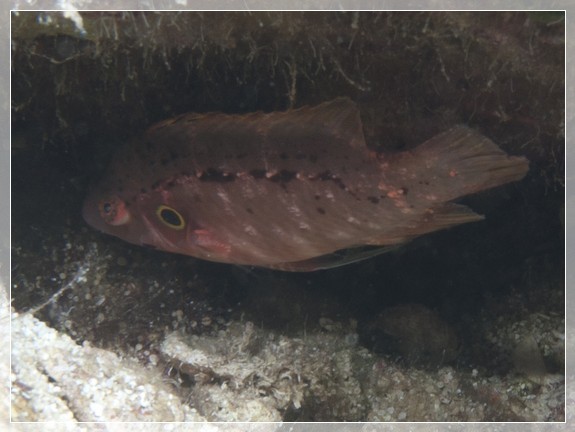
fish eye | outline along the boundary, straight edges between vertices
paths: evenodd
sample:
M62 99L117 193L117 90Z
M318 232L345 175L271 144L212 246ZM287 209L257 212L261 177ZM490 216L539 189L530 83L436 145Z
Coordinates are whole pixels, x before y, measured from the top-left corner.
M114 196L107 199L100 201L98 207L100 215L107 224L116 226L126 224L130 219L130 214L124 201L117 197Z
M170 207L164 205L160 205L156 210L156 214L161 222L167 226L174 229L179 230L183 229L185 226L185 222L181 214L174 209Z

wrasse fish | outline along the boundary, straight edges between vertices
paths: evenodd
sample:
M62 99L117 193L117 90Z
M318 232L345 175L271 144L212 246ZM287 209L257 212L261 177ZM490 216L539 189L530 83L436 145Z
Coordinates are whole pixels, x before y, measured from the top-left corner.
M526 158L509 156L487 138L467 127L457 126L432 138L410 151L388 154L375 153L366 147L358 107L348 98L339 98L319 105L281 112L230 115L221 113L185 114L152 126L140 137L119 150L104 178L87 197L83 210L84 220L97 229L132 243L218 262L257 266L290 271L309 271L337 266L374 255L421 235L483 218L467 207L449 202L459 197L522 179L529 169Z

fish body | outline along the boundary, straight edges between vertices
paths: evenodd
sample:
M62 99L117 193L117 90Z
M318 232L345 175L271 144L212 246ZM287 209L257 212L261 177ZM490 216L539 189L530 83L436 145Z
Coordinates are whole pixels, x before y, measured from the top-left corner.
M117 153L106 176L87 197L83 210L84 219L95 228L133 243L213 261L294 271L306 271L329 267L374 254L382 247L393 247L420 235L483 218L466 207L451 203L456 198L520 179L527 173L528 163L525 158L508 156L487 138L464 126L457 126L433 138L411 151L389 154L377 154L366 147L358 107L348 98L339 98L319 105L281 112L231 115L221 113L187 114L156 124Z

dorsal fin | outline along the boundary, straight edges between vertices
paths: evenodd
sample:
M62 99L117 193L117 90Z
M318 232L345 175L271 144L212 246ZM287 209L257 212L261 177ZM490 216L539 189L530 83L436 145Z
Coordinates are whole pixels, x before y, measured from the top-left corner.
M235 173L243 170L264 168L294 170L302 169L303 161L297 159L298 153L305 154L311 149L331 155L338 151L348 154L352 147L354 155L367 152L360 115L357 105L348 98L338 98L313 107L307 106L282 112L235 114L213 113L202 114L190 113L153 125L146 133L143 141L153 145L148 154L143 154L142 159L146 161L165 158L171 154L185 155L191 162L188 166L194 166L200 170L212 168ZM292 156L288 162L280 157L285 154Z
M358 107L352 100L346 97L340 97L313 107L305 106L297 109L286 111L283 116L278 116L278 120L289 124L290 128L306 128L310 127L316 130L321 128L328 134L332 134L340 138L354 148L365 149L365 143L362 124Z

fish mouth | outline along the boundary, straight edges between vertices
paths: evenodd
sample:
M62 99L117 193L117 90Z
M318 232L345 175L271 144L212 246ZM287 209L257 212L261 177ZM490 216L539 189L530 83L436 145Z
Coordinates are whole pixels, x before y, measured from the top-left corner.
M97 203L93 198L89 197L84 201L82 209L82 216L86 223L92 227L98 230L103 231L104 225L102 220L99 214Z

